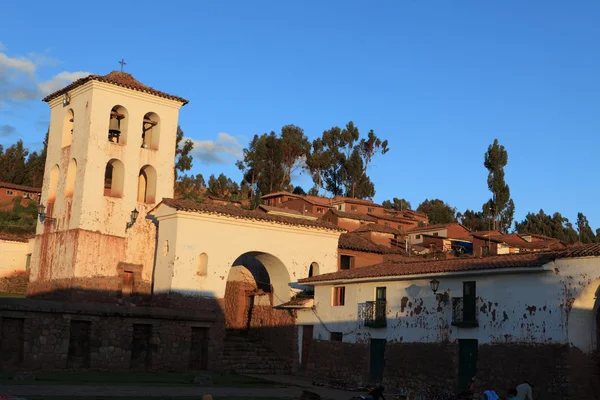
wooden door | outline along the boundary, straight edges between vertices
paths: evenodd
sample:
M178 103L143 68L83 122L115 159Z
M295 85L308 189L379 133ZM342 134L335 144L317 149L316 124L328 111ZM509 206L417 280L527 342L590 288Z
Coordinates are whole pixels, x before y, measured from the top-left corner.
M302 333L302 344L301 361L301 365L307 365L309 361L311 344L312 342L314 325L304 325Z
M133 292L133 285L134 281L133 276L133 272L125 271L123 275L123 279L122 294L124 296L129 296L134 293Z
M370 344L370 355L369 374L369 378L370 382L375 383L381 383L383 379L384 370L385 364L385 359L386 339L371 339Z
M478 346L478 341L474 339L459 339L459 390L463 391L468 389L469 381L476 376L477 370Z

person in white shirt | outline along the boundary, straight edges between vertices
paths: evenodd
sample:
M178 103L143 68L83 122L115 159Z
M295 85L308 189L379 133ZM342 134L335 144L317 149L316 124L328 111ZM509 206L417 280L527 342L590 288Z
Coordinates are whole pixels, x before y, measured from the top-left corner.
M516 395L515 400L533 400L532 392L533 386L529 382L525 381L521 384L516 387L517 393L517 397Z

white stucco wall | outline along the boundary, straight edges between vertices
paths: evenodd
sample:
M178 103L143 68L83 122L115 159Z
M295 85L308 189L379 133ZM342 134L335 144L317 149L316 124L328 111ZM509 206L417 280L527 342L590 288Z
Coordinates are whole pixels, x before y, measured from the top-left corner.
M30 246L28 242L23 242L0 239L0 278L12 275L19 272L26 272L26 266L27 254L30 254Z
M444 237L448 236L446 228L437 228L437 229L418 231L420 232L410 233L408 236L409 240L408 238L410 244L419 244L423 243L423 239L422 234L433 235L434 233L438 233L438 236Z
M589 352L597 348L595 317L598 306L596 298L600 279L600 256L575 259L564 259L548 264L537 272L497 274L480 273L469 276L448 274L436 277L440 282L438 295L446 293L451 297L462 297L463 281L475 281L478 300L479 327L475 328L458 328L451 325L452 317L451 299L447 304L437 301L430 288L430 276L420 279L380 282L346 283L345 306L332 307L332 285L315 286L315 311L322 323L310 312L299 312L298 324L315 325L314 338L328 340L330 331L344 333L344 341L354 342L376 338L384 338L391 341L414 342L435 342L459 339L477 339L481 344L515 342L572 344L584 351ZM387 328L380 329L366 328L358 321L358 303L375 300L375 287L387 287Z
M177 211L165 205L161 205L154 213L159 221L159 250L166 239L169 241L169 253L165 256L159 251L156 263L155 284L155 292L176 292L220 298L224 297L226 284L231 266L240 255L251 252L265 265L273 285L275 305L288 301L295 291L293 283L302 278L308 277L308 271L312 262L319 263L319 274L335 272L337 268L337 248L339 236L341 232L297 226L292 226L263 221L254 221L230 217ZM198 257L205 252L208 257L207 275L203 276L197 273Z

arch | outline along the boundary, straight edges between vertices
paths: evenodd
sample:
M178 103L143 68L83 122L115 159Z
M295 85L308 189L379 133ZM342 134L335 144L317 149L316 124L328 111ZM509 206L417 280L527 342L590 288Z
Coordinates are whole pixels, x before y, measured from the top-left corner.
M70 108L65 114L63 122L62 139L61 144L61 148L63 148L71 145L73 136L74 122L74 111Z
M117 105L111 109L109 116L108 141L120 145L125 145L127 142L127 135L129 122L128 117L128 112L123 106Z
M76 182L76 178L77 162L73 157L69 163L68 167L67 172L65 187L64 194L67 199L73 197L75 182Z
M146 165L140 169L138 180L138 192L137 201L151 204L155 203L156 197L157 175L156 170L150 165Z
M60 170L58 165L54 165L51 170L50 172L49 185L47 202L49 203L53 203L55 201L56 197L57 190Z
M596 279L583 289L574 301L568 319L568 338L570 343L584 352L590 353L597 349L600 344L596 341L600 339L598 331L597 320L597 314L600 307L600 279Z
M312 262L309 268L308 278L309 277L315 276L319 275L319 264L316 262Z
M120 160L116 159L111 159L107 164L105 169L104 184L104 195L111 197L123 197L124 181L124 165Z
M153 150L158 150L159 145L160 131L160 120L157 114L153 112L148 112L144 117L142 124L142 143L141 147Z
M201 253L198 258L197 267L197 275L200 276L207 276L208 270L208 255L205 253Z

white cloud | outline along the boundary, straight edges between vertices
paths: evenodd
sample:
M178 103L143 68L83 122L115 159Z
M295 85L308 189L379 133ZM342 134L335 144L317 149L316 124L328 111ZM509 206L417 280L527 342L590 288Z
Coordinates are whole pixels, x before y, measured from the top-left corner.
M43 66L54 65L59 62L46 54L41 54L31 53L27 56L19 56L11 57L4 52L5 48L0 42L0 108L7 104L31 100L38 100L46 95L67 85L77 79L91 74L83 71L75 72L64 71L45 81L41 81L37 76L38 67Z
M230 162L232 158L237 160L243 158L243 147L235 137L226 133L219 133L216 140L195 140L191 139L194 143L194 148L192 151L194 158L197 159L206 164L211 164L216 163L221 164Z
M90 75L91 73L83 71L73 72L64 71L54 76L51 80L38 83L38 88L41 94L47 95L56 91L68 85L76 80Z

